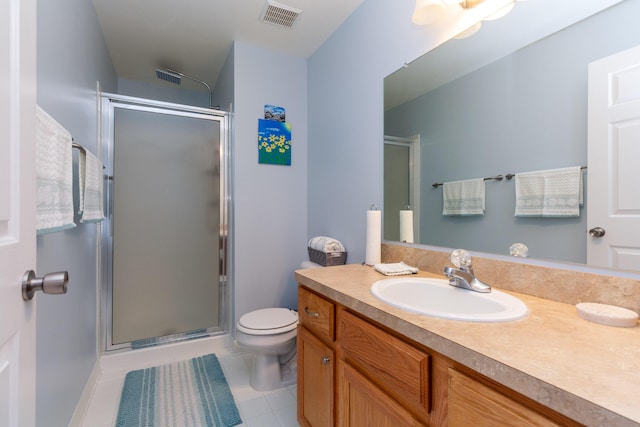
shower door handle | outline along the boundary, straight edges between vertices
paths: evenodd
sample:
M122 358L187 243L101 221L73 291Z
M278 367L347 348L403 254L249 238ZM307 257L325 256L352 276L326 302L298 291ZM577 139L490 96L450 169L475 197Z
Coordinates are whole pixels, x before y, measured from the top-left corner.
M67 292L69 276L67 271L49 273L40 278L36 277L34 270L27 270L23 276L22 283L22 294L23 300L27 301L32 300L37 290L47 294L64 294Z

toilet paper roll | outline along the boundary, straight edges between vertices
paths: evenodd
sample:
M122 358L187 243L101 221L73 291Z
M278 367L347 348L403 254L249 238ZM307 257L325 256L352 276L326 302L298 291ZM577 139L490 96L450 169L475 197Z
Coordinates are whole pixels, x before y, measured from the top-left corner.
M413 210L399 210L400 238L400 242L414 243L413 220Z
M366 250L365 263L368 265L373 265L381 262L381 211L377 210L367 210L366 225Z

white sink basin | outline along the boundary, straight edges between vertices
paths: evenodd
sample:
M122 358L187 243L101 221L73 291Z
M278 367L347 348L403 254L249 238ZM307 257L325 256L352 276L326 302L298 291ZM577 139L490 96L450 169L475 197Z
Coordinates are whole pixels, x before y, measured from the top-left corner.
M371 291L374 296L387 304L412 312L440 318L458 320L480 322L501 322L517 320L526 317L528 310L526 305L514 296L495 290L488 293L481 293L459 288L449 285L446 279L399 277L377 281L371 287Z

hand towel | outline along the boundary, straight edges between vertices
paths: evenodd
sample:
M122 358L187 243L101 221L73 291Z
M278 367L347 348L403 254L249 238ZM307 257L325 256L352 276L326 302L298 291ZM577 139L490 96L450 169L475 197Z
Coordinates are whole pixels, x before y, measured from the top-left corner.
M345 252L345 249L341 242L337 240L330 237L322 236L316 236L309 240L308 247L325 253L334 252Z
M82 150L79 153L78 169L79 185L79 208L78 213L81 216L80 221L84 223L89 222L99 222L103 220L103 166L100 160L90 152Z
M521 173L515 175L515 185L516 197L515 216L564 217L576 217L580 215L579 207L582 203L582 176L580 166Z
M457 215L484 215L485 207L485 182L483 178L450 182L443 183L443 210L442 215L452 216Z
M418 268L408 265L403 262L398 263L382 263L374 264L374 269L379 272L387 276L406 275L418 273Z
M72 139L70 133L41 108L38 105L36 115L36 222L37 234L41 234L59 231L74 227L73 216L72 155Z

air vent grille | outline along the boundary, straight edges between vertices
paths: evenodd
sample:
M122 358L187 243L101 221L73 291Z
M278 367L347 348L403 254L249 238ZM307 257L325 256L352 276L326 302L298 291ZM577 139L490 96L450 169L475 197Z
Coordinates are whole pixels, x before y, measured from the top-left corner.
M260 17L261 21L287 28L291 28L298 17L303 11L289 6L284 5L268 0Z

